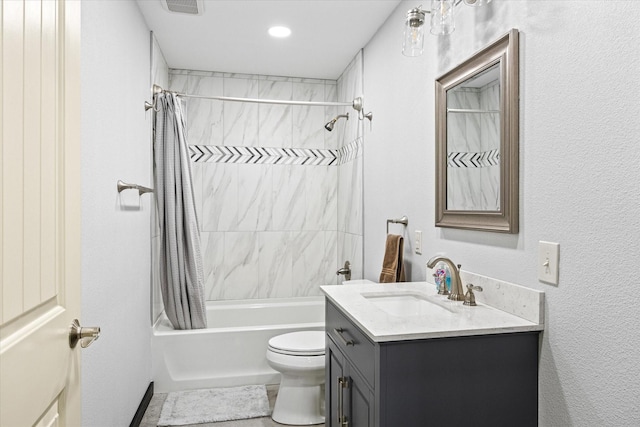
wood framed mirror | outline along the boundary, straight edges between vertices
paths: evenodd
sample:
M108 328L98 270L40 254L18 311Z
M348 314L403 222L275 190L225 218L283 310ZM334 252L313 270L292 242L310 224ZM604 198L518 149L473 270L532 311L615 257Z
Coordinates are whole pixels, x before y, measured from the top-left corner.
M519 223L519 91L518 30L512 29L505 35L435 80L436 123L436 226L442 227L509 233L518 233Z

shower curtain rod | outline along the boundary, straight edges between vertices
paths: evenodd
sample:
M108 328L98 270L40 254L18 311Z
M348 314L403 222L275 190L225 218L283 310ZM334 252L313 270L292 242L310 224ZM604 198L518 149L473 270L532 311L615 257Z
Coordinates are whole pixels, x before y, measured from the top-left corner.
M206 99L237 102L257 103L268 104L291 105L318 106L350 106L356 111L361 112L363 106L361 97L355 98L351 103L345 102L327 102L305 101L276 100L266 99L245 98L218 96L209 96L188 94L177 92L175 92L177 96L182 97ZM153 95L168 91L166 91L161 87L154 84L153 87ZM145 109L147 110L153 108L153 104L145 101Z

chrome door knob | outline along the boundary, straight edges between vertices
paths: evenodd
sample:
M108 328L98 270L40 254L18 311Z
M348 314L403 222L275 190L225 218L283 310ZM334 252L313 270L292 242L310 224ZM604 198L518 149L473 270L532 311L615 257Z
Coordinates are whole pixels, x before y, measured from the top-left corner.
M81 327L78 319L74 319L70 327L69 338L69 344L71 348L75 348L79 340L82 348L86 348L99 338L100 334L100 327Z

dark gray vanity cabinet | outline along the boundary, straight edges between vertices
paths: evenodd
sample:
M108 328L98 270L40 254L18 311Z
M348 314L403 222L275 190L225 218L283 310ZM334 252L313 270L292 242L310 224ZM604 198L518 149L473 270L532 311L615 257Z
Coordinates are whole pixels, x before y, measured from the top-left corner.
M338 307L326 300L326 427L364 427L493 426L537 426L538 400L538 332L528 332L373 343Z
M328 336L325 356L326 360L326 379L325 388L327 412L325 423L325 427L365 427L374 426L375 412L374 387L375 365L374 361L375 345L333 305L327 302L326 307L326 327Z
M333 343L329 340L327 344L327 378L330 378L325 387L326 392L329 396L326 401L333 410L328 411L325 422L325 426L342 427L346 425L353 427L366 427L374 425L374 398L372 389L355 367ZM341 421L348 422L348 424L341 424Z

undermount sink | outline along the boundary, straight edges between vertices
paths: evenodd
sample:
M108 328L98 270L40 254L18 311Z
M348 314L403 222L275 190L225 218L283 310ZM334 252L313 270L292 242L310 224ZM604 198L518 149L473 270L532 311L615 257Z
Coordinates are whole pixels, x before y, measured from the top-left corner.
M450 305L451 301L434 296L425 295L413 292L400 293L376 292L374 293L362 293L362 296L373 304L387 313L394 316L419 316L429 314L441 313L449 315L455 312Z

